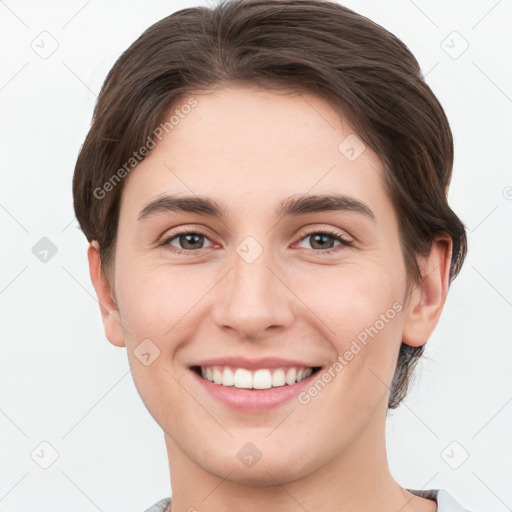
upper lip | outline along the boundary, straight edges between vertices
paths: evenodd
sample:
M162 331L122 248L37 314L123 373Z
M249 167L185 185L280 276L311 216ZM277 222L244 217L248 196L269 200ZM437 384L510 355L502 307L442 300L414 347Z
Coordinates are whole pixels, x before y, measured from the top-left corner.
M200 366L204 367L213 366L230 366L238 368L253 369L262 369L294 367L300 367L313 368L321 366L319 365L315 365L301 361L274 357L269 357L254 359L248 359L241 357L217 357L203 360L191 366Z

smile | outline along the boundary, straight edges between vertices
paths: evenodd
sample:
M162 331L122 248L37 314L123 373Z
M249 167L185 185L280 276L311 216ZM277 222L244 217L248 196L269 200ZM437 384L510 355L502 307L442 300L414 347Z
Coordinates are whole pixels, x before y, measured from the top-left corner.
M300 382L307 378L320 369L319 367L304 367L264 368L252 370L245 368L229 366L196 366L192 368L204 379L215 384L227 387L233 387L241 389L252 389L261 390L285 386L290 386Z
M257 413L272 409L292 400L305 388L310 385L311 381L324 366L319 365L318 358L313 364L306 360L294 360L277 356L256 358L248 358L237 356L223 356L194 361L189 367L192 375L202 391L206 393L218 403L222 404L232 410Z

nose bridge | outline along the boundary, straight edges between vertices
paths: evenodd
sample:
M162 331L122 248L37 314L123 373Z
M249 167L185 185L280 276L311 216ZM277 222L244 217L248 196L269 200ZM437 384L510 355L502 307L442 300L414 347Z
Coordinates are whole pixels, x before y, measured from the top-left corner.
M236 247L233 256L233 267L221 289L221 293L216 297L215 316L217 324L223 328L230 327L236 330L243 338L253 338L264 335L265 330L269 327L273 327L272 333L275 333L275 329L289 324L292 320L292 308L289 301L291 296L286 293L286 288L275 274L275 263L271 248L264 248L254 237L248 236Z

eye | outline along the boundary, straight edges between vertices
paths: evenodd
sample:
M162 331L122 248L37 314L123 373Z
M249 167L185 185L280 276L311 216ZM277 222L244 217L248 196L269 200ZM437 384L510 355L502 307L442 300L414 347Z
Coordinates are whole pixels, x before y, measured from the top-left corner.
M182 232L176 233L169 237L165 239L162 245L171 246L173 251L179 253L188 253L201 251L205 247L202 247L204 238L208 240L206 235L200 232L192 231L184 231ZM181 248L175 246L171 241L176 240L181 246Z
M310 240L313 246L312 250L322 255L329 254L339 251L341 246L351 247L354 243L338 233L327 230L318 230L316 231L312 231L302 236L300 241L306 240ZM333 247L329 239L333 239L338 241L339 245Z
M172 251L178 254L182 254L201 253L204 249L211 248L214 244L204 248L204 240L210 240L205 234L199 231L183 231L174 234L166 238L162 243L162 245L170 247ZM313 246L312 251L320 255L330 254L339 250L341 246L349 247L353 245L353 242L347 239L342 235L333 231L325 230L316 230L302 235L300 242L310 239ZM337 246L333 246L329 239L340 242Z

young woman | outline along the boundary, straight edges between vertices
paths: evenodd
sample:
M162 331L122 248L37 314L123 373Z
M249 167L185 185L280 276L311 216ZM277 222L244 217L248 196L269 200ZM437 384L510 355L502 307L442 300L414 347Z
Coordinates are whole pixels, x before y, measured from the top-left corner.
M91 278L99 300L106 336L115 346L126 347L135 383L145 406L164 431L170 467L172 496L154 505L149 511L311 511L450 512L465 510L444 490L406 490L395 481L388 467L385 440L386 413L405 398L411 373L439 319L450 284L461 268L466 252L465 227L446 202L454 157L451 131L443 109L423 79L417 61L399 39L366 18L333 2L316 0L234 0L213 7L182 9L152 26L122 54L106 78L95 109L93 122L77 161L73 185L75 212L87 240Z

